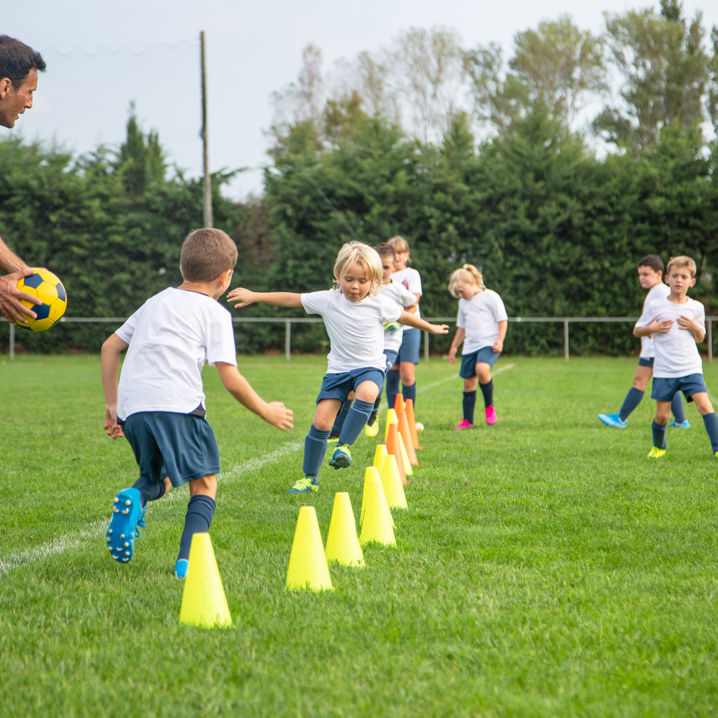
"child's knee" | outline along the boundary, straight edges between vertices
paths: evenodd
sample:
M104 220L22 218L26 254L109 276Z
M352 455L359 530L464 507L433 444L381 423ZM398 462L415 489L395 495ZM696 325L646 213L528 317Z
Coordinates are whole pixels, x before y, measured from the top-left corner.
M373 403L379 394L379 388L377 384L372 381L364 381L356 388L356 398L362 401Z
M203 495L216 499L217 485L217 478L216 474L212 474L190 481L189 485L190 496Z
M484 384L488 383L491 379L491 365L484 363L480 362L476 364L476 372L478 379L480 383Z

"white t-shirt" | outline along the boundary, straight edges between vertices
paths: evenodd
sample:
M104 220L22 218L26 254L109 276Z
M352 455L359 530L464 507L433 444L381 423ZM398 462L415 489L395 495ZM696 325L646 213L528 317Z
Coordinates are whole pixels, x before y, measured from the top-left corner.
M236 352L231 313L214 299L201 293L170 287L148 299L116 332L117 336L129 345L121 371L118 392L118 417L124 420L132 414L142 411L163 411L189 414L205 402L201 373L205 361L212 365L218 362L237 365Z
M643 309L650 299L661 296L666 297L669 295L670 291L669 287L661 281L652 287L648 292L644 300ZM641 347L640 358L649 359L655 357L653 337L651 336L641 337Z
M667 297L659 295L646 300L642 314L636 324L637 328L647 326L655 319L661 321L669 319L674 321L668 333L657 333L653 334L655 357L653 371L653 376L657 378L674 378L702 372L702 361L695 340L690 332L679 327L677 320L681 315L696 320L705 332L705 311L703 305L698 301L688 298L686 302L678 304L669 301Z
M301 300L304 310L310 314L318 314L322 316L330 342L327 373L344 373L355 369L367 367L385 368L384 347L384 323L396 322L402 310L399 305L382 299L382 293L375 297L369 296L358 302L349 301L342 292L336 289L301 294Z
M415 294L398 282L393 280L388 284L381 285L380 297L389 303L397 305L402 311L406 308L418 302ZM403 325L393 322L385 325L384 330L384 350L394 351L398 351L401 345L403 330Z
M468 300L460 298L458 303L457 328L465 328L466 334L463 344L462 354L469 354L487 346L492 346L499 336L498 322L508 319L503 302L500 297L495 291L486 288Z
M415 294L422 295L422 290L421 279L418 271L408 266L407 268L391 274L391 280L400 284L401 284ZM420 318L420 311L418 306L414 315L418 318Z

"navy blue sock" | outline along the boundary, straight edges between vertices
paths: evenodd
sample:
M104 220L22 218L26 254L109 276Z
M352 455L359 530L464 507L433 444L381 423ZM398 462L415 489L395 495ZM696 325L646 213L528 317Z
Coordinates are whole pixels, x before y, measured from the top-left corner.
M676 392L671 402L671 409L674 419L678 423L683 423L686 419L683 402L682 395L680 392Z
M385 381L387 402L390 409L394 407L396 396L399 392L399 371L392 369L387 372Z
M479 388L481 389L484 401L486 407L493 406L493 380L491 379L485 384L479 383Z
M316 478L322 463L326 451L327 441L330 431L318 430L312 423L308 434L305 439L305 444L303 464L304 475Z
M352 405L352 400L350 399L343 403L335 419L330 435L339 435L342 429L348 413Z
M665 450L667 448L666 441L666 436L667 424L663 425L659 425L654 420L652 423L652 431L653 443L654 447Z
M703 416L704 424L710 440L713 454L715 454L718 450L718 417L715 412L712 412Z
M151 482L143 478L139 478L132 487L139 489L141 500L141 504L144 508L148 501L153 501L162 497L166 492L166 487L164 481L156 482Z
M372 426L376 420L381 401L381 392L375 401L369 417L367 421L367 425Z
M374 406L373 402L367 402L356 398L348 414L339 438L339 445L352 445L355 441L366 424L369 417Z
M215 500L208 496L202 495L195 495L190 500L188 504L183 532L181 538L178 559L188 559L190 551L192 537L195 533L206 532L209 530L216 506Z
M464 391L462 400L463 414L463 419L472 424L474 423L474 412L477 394L476 390L471 391Z
M411 399L415 409L416 405L416 381L412 385L403 385L402 390L404 401Z
M619 416L620 420L625 422L634 409L639 405L644 395L644 391L632 387L628 392L619 411Z

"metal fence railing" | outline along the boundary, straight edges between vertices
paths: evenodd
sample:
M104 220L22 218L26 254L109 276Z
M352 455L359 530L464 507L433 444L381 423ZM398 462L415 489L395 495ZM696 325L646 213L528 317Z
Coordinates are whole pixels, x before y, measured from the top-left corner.
M568 360L570 355L570 324L599 323L635 323L638 317L509 317L509 323L561 323L563 327L563 353L564 359ZM291 348L292 326L296 324L321 323L323 319L312 317L290 318L245 317L247 318L234 318L233 322L237 324L265 323L284 324L284 351L287 362L291 357ZM121 317L63 317L59 322L66 323L109 323L118 326L126 319ZM706 316L706 351L708 360L713 360L712 343L712 322L718 320L718 316ZM9 329L9 358L14 360L15 352L15 325L11 323ZM427 321L453 324L456 320L455 316L450 317L429 317ZM424 332L424 353L425 359L429 359L431 334Z

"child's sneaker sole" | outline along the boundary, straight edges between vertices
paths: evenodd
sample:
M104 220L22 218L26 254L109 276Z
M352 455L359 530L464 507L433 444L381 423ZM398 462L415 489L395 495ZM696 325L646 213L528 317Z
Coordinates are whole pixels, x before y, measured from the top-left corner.
M142 520L143 513L139 489L129 488L119 492L113 499L113 514L106 535L107 544L112 558L121 563L126 563L132 560L135 536L140 534L136 527Z
M352 462L352 458L348 445L343 445L336 448L330 461L329 460L329 465L336 469L348 468Z

